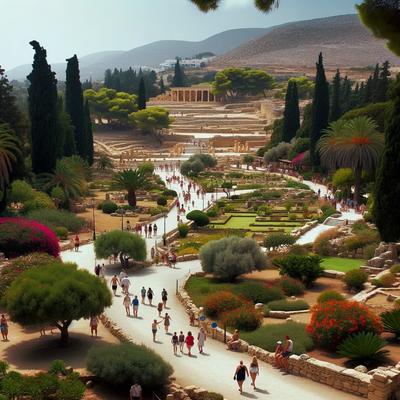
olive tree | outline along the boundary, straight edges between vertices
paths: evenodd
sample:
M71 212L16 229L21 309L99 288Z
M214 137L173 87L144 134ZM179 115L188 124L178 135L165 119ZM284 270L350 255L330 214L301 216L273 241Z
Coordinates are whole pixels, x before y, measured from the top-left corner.
M214 241L209 242L201 248L199 255L203 271L214 274L214 276L222 280L231 282L235 280L238 276L246 273L250 273L255 270L262 270L266 268L267 264L266 258L258 244L253 239L247 238L242 238L233 236Z
M78 269L76 265L71 263L54 262L37 268L27 270L17 277L5 292L4 301L5 306L12 320L23 325L44 324L50 324L55 326L61 331L61 345L67 345L69 337L68 329L72 321L101 314L105 308L111 305L111 294L105 282L92 275L87 271Z

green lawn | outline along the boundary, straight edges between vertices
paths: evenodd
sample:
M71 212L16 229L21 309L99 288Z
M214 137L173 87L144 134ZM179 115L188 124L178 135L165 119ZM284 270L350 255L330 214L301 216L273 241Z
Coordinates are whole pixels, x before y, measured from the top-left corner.
M326 269L334 270L342 272L346 272L354 269L358 269L359 267L365 263L365 260L359 259L354 259L334 257L324 257L321 265Z

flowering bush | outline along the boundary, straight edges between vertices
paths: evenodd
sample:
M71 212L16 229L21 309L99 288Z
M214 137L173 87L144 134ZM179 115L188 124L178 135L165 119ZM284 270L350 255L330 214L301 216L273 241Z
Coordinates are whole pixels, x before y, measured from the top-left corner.
M239 298L239 297L235 295L230 292L225 291L221 291L208 295L205 300L204 307L206 314L210 317L216 317L220 314L238 308L243 305L244 301Z
M40 252L47 253L55 257L59 255L60 250L58 240L54 232L47 227L35 221L23 218L5 217L7 218L0 218L0 251L4 253L6 257L10 258L34 252Z
M260 327L262 322L263 317L262 313L258 310L251 306L245 306L223 313L221 319L227 326L232 327L239 330L246 331L253 331Z
M306 329L308 333L313 339L316 345L335 349L347 336L361 332L370 332L378 334L382 332L383 328L379 317L373 314L367 306L355 301L340 301L332 300L323 303L319 303L313 307L312 312L311 320Z

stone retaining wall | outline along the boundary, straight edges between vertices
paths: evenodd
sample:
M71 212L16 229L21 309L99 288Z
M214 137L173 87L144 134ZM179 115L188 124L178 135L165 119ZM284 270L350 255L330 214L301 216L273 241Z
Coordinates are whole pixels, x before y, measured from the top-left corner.
M205 389L194 386L188 386L184 387L175 382L174 382L167 386L167 393L166 400L209 400L209 392Z
M395 367L381 368L367 373L366 367L357 367L357 369L349 369L330 363L312 358L305 354L299 356L295 355L290 356L289 361L289 373L310 379L314 381L334 387L336 389L373 400L387 400L398 391L400 396L400 363ZM249 345L246 341L241 341L240 351L248 353L251 356L255 356L260 360L272 365L274 365L274 354L258 347ZM185 289L186 283L190 276L195 274L188 274L182 282L178 292L178 298L188 314L192 311L198 319L200 312L199 308L195 305ZM220 328L212 330L208 320L201 323L206 330L208 335L221 342L224 342L224 331ZM227 341L231 336L227 331L226 335Z

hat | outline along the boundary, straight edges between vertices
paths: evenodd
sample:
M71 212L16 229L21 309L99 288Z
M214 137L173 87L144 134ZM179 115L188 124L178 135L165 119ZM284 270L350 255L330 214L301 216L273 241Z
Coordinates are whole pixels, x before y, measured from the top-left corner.
M282 343L283 342L279 340L278 342L277 340L277 344L281 345Z

